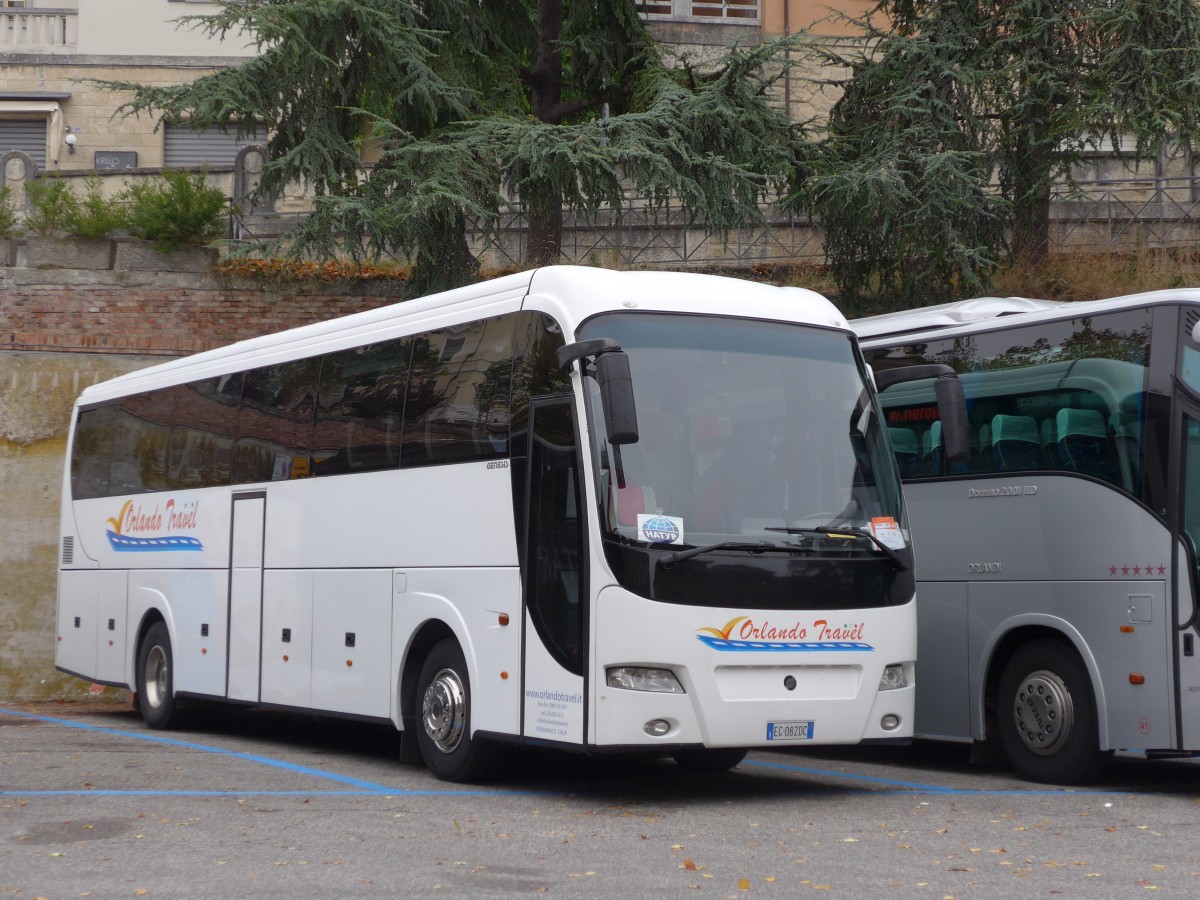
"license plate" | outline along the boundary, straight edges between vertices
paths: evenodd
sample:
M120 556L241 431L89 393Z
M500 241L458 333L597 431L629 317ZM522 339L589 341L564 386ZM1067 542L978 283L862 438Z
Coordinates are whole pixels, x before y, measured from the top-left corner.
M813 739L814 733L814 721L798 721L794 722L767 722L766 741L800 741Z

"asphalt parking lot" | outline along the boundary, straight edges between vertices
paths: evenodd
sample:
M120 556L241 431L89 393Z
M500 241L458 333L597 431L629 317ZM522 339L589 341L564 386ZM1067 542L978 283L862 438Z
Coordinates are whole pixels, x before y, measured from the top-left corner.
M491 897L544 894L566 897L752 896L1053 897L1124 898L1156 891L1188 896L1200 892L1200 845L1194 835L1200 812L1200 764L1118 758L1099 785L1069 789L1026 784L1003 769L971 767L963 746L918 741L913 747L754 752L735 771L702 778L682 772L668 760L583 757L529 750L517 751L500 779L482 787L437 782L421 767L397 763L397 736L386 728L257 710L200 716L184 731L152 732L124 705L4 706L0 716L0 897Z

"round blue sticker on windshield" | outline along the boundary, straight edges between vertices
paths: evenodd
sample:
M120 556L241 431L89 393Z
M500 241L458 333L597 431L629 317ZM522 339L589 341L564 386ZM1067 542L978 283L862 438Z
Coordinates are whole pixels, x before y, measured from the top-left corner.
M660 515L638 515L638 528L641 539L650 543L661 544L670 544L681 543L683 539L682 520L676 517Z

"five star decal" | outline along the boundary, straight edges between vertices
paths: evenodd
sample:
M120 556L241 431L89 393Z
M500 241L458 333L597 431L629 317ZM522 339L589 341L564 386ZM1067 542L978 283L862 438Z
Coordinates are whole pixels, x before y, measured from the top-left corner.
M1160 577L1166 575L1166 566L1162 564L1148 564L1143 565L1139 564L1133 564L1109 565L1108 570L1110 577L1127 577L1132 576L1139 577Z

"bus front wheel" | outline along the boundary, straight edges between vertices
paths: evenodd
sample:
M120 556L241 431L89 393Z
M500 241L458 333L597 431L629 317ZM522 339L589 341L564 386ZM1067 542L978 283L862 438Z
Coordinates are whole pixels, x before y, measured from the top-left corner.
M146 724L155 729L167 729L177 722L178 714L173 688L173 655L167 626L162 622L157 622L147 630L139 648L136 683L139 711Z
M1099 750L1097 710L1088 672L1074 649L1053 640L1035 640L1019 648L1005 667L999 683L997 724L1001 746L1014 769L1024 778L1041 783L1074 784L1088 782L1100 774L1113 752Z
M454 782L480 781L486 779L496 765L499 749L495 743L471 736L472 695L464 657L456 641L448 638L434 646L424 661L419 678L416 732L421 755L428 769L439 779Z

